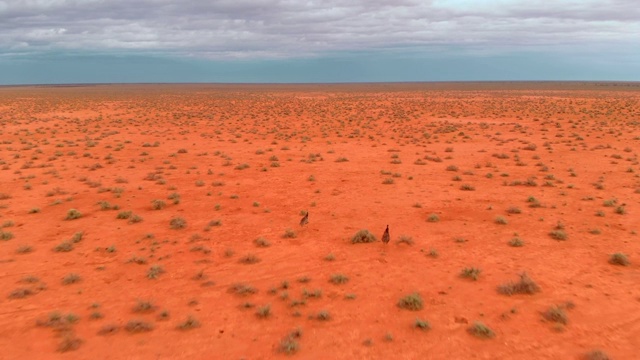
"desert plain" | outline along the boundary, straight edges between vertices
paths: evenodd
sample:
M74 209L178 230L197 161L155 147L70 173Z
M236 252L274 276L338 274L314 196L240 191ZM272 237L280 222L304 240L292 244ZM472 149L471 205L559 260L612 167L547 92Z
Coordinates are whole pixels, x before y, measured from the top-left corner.
M640 357L640 84L636 83L448 83L293 85L101 85L0 87L0 359L357 359L634 359ZM388 224L391 241L380 241ZM308 211L309 224L299 223Z

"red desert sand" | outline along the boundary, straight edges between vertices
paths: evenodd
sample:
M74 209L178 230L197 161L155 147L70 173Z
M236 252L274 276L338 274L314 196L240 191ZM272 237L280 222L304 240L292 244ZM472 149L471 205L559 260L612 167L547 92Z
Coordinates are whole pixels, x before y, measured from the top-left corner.
M0 359L261 359L280 358L331 359L630 359L639 357L640 338L640 84L634 83L480 83L297 85L119 85L0 87L0 271L3 293L0 299ZM390 243L380 241L389 224Z

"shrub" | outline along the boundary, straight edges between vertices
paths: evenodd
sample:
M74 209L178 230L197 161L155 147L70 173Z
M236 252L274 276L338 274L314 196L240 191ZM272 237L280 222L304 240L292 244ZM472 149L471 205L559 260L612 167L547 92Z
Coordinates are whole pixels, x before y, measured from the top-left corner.
M398 243L403 243L409 245L413 245L414 243L413 237L405 235L401 235L398 240Z
M562 308L558 306L552 306L543 313L543 316L546 320L554 322L563 324L567 324L568 320L566 314Z
M287 354L293 354L297 352L299 348L299 343L295 340L298 339L303 335L301 329L296 329L281 340L280 345L279 343L278 351Z
M296 238L297 235L296 234L292 229L286 229L284 234L281 236L284 238Z
M247 264L254 264L260 262L260 260L257 256L252 254L247 254L249 255L246 255L239 260L240 263Z
M344 284L348 282L349 278L346 276L342 274L333 274L330 278L330 282L334 284Z
M524 241L518 237L515 237L509 241L509 245L513 247L521 247L524 245Z
M126 324L125 329L125 330L129 332L134 333L148 332L154 329L154 328L153 324L146 322L142 320L131 320Z
M615 253L610 256L609 263L615 265L626 266L630 265L630 262L625 254L621 253Z
M136 305L133 307L132 311L136 313L147 313L152 312L155 310L155 306L150 302L146 301L138 301Z
M522 211L517 207L510 207L505 211L509 214L520 214Z
M258 290L252 286L240 283L232 284L229 288L229 292L238 295L244 296L254 294L258 292Z
M54 251L59 252L69 252L73 250L73 243L69 241L65 241L57 245L54 249Z
M601 350L592 350L584 355L584 360L609 360L611 359L606 353Z
M76 283L80 281L81 279L80 275L73 273L71 273L69 274L63 278L62 283L65 285Z
M61 352L65 352L77 350L79 348L83 341L79 338L75 336L72 332L69 332L64 335L60 343L58 344L57 351Z
M10 293L8 297L8 298L13 299L21 299L31 295L34 295L35 293L32 289L26 288L18 288Z
M159 275L165 272L162 266L158 265L153 265L149 270L147 273L147 278L150 279L156 279L160 276Z
M185 227L186 227L186 220L180 217L175 217L170 220L170 228L173 229L181 229Z
M133 214L132 211L122 211L117 214L116 219L129 219L132 215Z
M254 242L256 246L261 247L269 247L270 245L269 241L262 237L258 237L260 238L255 239Z
M158 199L155 199L151 201L153 211L154 210L160 210L166 207L166 202L162 200Z
M265 305L260 307L259 307L256 312L256 316L260 318L265 318L270 316L271 314L270 305Z
M430 330L431 328L430 322L422 320L419 318L417 318L414 323L414 327L419 329L422 330Z
M466 278L470 278L474 280L475 281L477 280L481 272L481 269L472 267L470 268L464 268L461 273L460 276Z
M200 327L201 325L199 321L191 315L187 317L187 319L182 322L178 324L176 328L179 330L188 330Z
M65 220L71 220L80 218L82 215L78 210L74 209L70 209L67 213Z
M360 243L369 243L374 242L377 240L375 236L370 232L366 229L361 229L352 237L351 241L353 244Z
M419 310L423 308L423 300L418 293L412 293L400 299L397 304L399 308L415 311Z
M549 237L550 236L554 239L560 241L566 240L567 238L567 234L562 230L554 230L549 233Z
M438 222L440 220L438 215L434 213L432 213L427 217L427 221L430 222Z
M324 310L317 312L316 318L321 321L327 321L331 319L331 316L329 312L325 310Z
M502 285L498 287L498 293L505 295L510 296L514 294L532 294L536 293L540 291L540 287L531 279L530 279L526 273L520 274L520 280L517 282L510 282Z
M496 335L495 334L492 330L483 323L478 321L476 321L472 326L468 328L468 332L473 335L477 337L484 338L492 338Z

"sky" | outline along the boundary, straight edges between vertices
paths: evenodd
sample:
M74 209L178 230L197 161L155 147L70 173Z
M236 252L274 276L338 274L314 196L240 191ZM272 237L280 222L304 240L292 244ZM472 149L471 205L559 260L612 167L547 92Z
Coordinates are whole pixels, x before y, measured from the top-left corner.
M640 0L0 0L0 85L23 84L174 82L259 83L334 82L590 80L615 81L640 81Z

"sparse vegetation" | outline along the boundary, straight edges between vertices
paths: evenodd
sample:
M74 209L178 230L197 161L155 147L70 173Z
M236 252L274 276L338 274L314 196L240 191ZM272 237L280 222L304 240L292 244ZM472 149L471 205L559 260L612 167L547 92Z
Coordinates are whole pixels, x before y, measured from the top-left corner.
M73 220L82 217L82 215L79 210L74 209L70 209L67 213L65 220Z
M509 282L498 287L498 292L505 295L509 296L517 294L533 294L539 292L541 288L525 273L521 273L519 282Z
M423 307L423 300L418 293L412 293L400 299L397 305L401 308L413 311L421 310Z
M487 326L484 323L477 321L472 324L473 325L468 328L468 332L473 335L480 338L491 338L495 337L495 333Z
M469 278L475 281L479 278L481 271L481 269L473 267L468 267L470 268L464 268L461 273L460 276L464 278Z
M185 228L187 224L185 219L184 219L180 217L176 217L171 219L169 224L171 229L181 229Z
M351 243L353 244L360 243L369 243L374 242L377 240L375 236L370 232L366 229L362 229L357 232L351 239Z
M630 265L630 262L625 254L621 253L615 253L611 255L609 259L609 263L615 265L626 266Z

